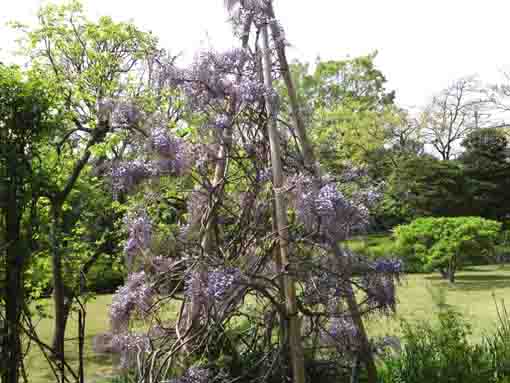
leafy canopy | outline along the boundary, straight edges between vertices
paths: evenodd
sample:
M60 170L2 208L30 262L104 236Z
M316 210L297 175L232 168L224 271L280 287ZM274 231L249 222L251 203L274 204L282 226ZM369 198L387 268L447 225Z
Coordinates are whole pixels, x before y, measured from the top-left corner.
M454 263L454 269L471 258L481 255L492 255L501 229L501 223L478 217L430 217L428 218L419 218L407 225L398 226L395 230L396 244L398 251L410 261L419 262L427 271L448 268Z

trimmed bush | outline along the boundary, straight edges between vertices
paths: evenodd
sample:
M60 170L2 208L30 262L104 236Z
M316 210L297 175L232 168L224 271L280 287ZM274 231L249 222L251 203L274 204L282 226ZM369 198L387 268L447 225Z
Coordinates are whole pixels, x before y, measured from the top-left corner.
M420 218L407 225L400 225L393 231L396 239L395 249L400 257L404 259L407 266L416 271L428 271L439 270L443 276L453 282L456 270L464 264L481 256L485 257L494 256L496 244L500 235L501 223L479 217L431 217L427 218Z

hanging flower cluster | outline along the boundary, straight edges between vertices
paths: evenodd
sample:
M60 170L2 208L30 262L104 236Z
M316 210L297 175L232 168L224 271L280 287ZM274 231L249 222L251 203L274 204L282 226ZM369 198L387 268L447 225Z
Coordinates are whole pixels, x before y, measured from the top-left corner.
M363 231L369 223L369 211L359 194L355 194L349 198L339 191L337 185L333 183L326 183L323 187L318 187L316 183L308 176L298 175L291 178L288 183L294 198L294 205L299 219L308 231L320 233L329 241L339 241L347 238L355 233Z
M149 148L159 157L155 162L154 168L159 175L170 175L181 176L187 173L193 165L196 159L191 145L183 139L170 134L169 130L158 126L152 130L149 140Z
M184 374L180 377L176 379L172 379L167 382L169 383L206 383L210 382L211 375L211 371L209 369L197 367L192 367L187 369Z
M127 192L155 173L155 170L152 162L141 159L135 159L133 160L123 161L112 164L110 172L110 177L112 181L112 186L114 197L117 197L120 192Z
M125 245L124 250L127 255L133 255L148 248L152 237L152 223L146 212L139 212L139 213L126 216L124 222L128 230L128 238Z
M120 354L120 368L125 369L132 367L137 353L142 352L147 352L151 350L151 345L149 337L144 334L129 333L113 334L112 341L112 348Z
M144 271L129 274L127 282L123 286L119 287L112 299L112 303L110 307L110 317L113 329L118 331L126 329L134 312L144 315L149 312L156 292L151 285L147 282L147 278Z
M227 297L239 283L243 281L243 276L240 270L236 268L228 267L226 268L218 268L208 272L193 272L188 274L185 280L185 292L186 296L200 300L208 304L213 304L214 302L221 301Z
M370 273L362 277L361 283L366 294L368 307L372 310L378 310L384 312L394 312L396 309L396 305L395 280L390 275L379 273L370 274Z
M357 328L350 317L335 317L330 321L329 328L323 332L326 344L329 343L338 348L341 348L343 352L351 352L357 350L359 346L359 340Z
M220 301L223 300L242 279L242 274L240 270L236 268L226 268L222 269L217 269L213 271L208 273L207 293L212 299Z

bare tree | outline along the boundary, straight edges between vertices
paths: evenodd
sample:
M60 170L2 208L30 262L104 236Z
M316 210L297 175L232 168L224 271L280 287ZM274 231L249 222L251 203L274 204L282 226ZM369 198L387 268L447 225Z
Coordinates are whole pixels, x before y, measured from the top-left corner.
M500 83L487 86L484 90L486 97L494 111L497 119L491 127L500 128L506 128L510 127L509 121L510 119L510 72L502 72L502 80Z
M420 122L416 112L410 110L402 109L398 111L398 120L395 122L387 125L386 129L387 141L391 146L391 147L403 152L421 154L424 150L424 136Z
M422 114L421 123L426 143L432 146L438 153L443 160L448 160L453 158L459 143L467 134L476 129L486 126L490 118L490 114L487 107L488 103L480 88L478 79L473 76L458 79L445 89L441 91L438 95L434 96L430 104L426 106Z

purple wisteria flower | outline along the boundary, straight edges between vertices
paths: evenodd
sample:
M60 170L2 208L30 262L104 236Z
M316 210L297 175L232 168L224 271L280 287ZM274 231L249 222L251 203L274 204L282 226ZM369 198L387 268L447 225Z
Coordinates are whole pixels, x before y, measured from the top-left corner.
M266 93L266 89L263 83L257 80L246 78L241 81L239 85L237 85L235 90L239 101L246 104L250 104L259 101L263 102Z
M134 159L136 160L118 162L113 164L110 171L110 176L112 181L112 185L114 196L117 196L119 192L125 192L137 185L142 181L154 175L154 168L152 163L148 161L140 159Z
M224 114L219 114L215 119L213 125L215 129L217 129L221 130L227 128L230 124L230 119L228 115Z
M178 137L171 135L167 129L159 127L152 130L149 140L150 148L161 158L155 162L155 168L158 174L162 175L166 174L170 174L179 176L185 174L193 165L195 161L195 157L189 143Z
M175 77L173 83L179 87L188 100L188 106L194 111L204 111L208 110L210 106L222 106L228 96L235 96L235 81L236 75L240 74L244 63L248 57L248 52L242 49L234 49L229 51L221 53L210 51L204 51L197 55L189 68L174 72Z
M368 207L374 207L378 203L379 203L383 196L382 189L385 185L382 183L374 187L365 188L361 190L359 190L354 194L353 199L355 199L356 203L361 204Z
M336 184L330 182L319 188L311 178L302 175L298 175L289 179L288 186L292 191L294 195L294 203L298 218L305 226L306 229L310 231L320 230L321 234L331 241L343 240L350 236L352 233L363 230L369 224L369 213L368 208L354 197L348 198L338 190Z
M184 292L185 296L198 302L201 304L206 304L208 300L207 293L207 273L205 272L191 271L186 274L184 280Z
M112 117L112 126L120 128L127 128L138 125L143 118L143 114L138 106L132 102L128 100L123 100L116 103L113 110Z
M327 184L320 189L315 201L315 206L317 213L321 220L321 229L324 234L332 240L338 240L345 239L353 232L364 229L369 224L369 210L361 203L356 204L354 200L346 198L341 192L339 192L334 184Z
M149 352L151 348L150 340L148 336L144 334L130 333L126 333L122 334L115 334L112 338L112 347L114 351L120 353L121 356L120 361L120 367L124 369L131 367L133 363L137 353L142 352Z
M118 289L112 299L112 303L110 307L110 317L114 333L126 329L132 314L136 312L144 316L149 312L152 305L155 292L150 283L147 282L145 272L139 272L130 274L126 283Z
M354 165L352 162L346 162L345 164L344 162L344 167L342 173L340 177L343 182L353 182L358 180L368 175L366 168Z
M324 341L328 344L332 344L338 348L342 349L344 351L351 352L357 350L359 346L359 334L355 325L350 317L334 317L330 322L329 327L323 336Z
M197 367L190 367L180 378L172 379L167 382L170 383L208 383L211 377L211 373L209 369Z
M149 247L152 235L152 224L150 219L146 212L140 212L126 216L125 223L128 229L128 238L125 245L124 250L127 255L133 255L138 252L146 249Z
M199 272L195 271L187 274L185 281L185 295L188 297L202 302L211 304L217 301L223 300L242 279L242 274L240 270L236 268L225 268L223 269L218 269L208 272Z
M378 273L392 274L398 276L402 272L403 268L403 264L401 260L395 259L381 259L376 261L372 265L373 269Z
M207 290L207 296L216 300L223 300L232 290L235 285L242 279L242 275L239 269L235 268L227 268L223 269L217 269L213 271L208 273Z
M269 166L268 168L260 169L257 170L256 177L257 182L261 183L271 181L272 179L272 170Z
M370 309L380 311L384 313L388 313L395 312L397 303L396 298L396 288L394 279L392 276L376 273L370 273L362 277L361 283L366 294L366 303Z

